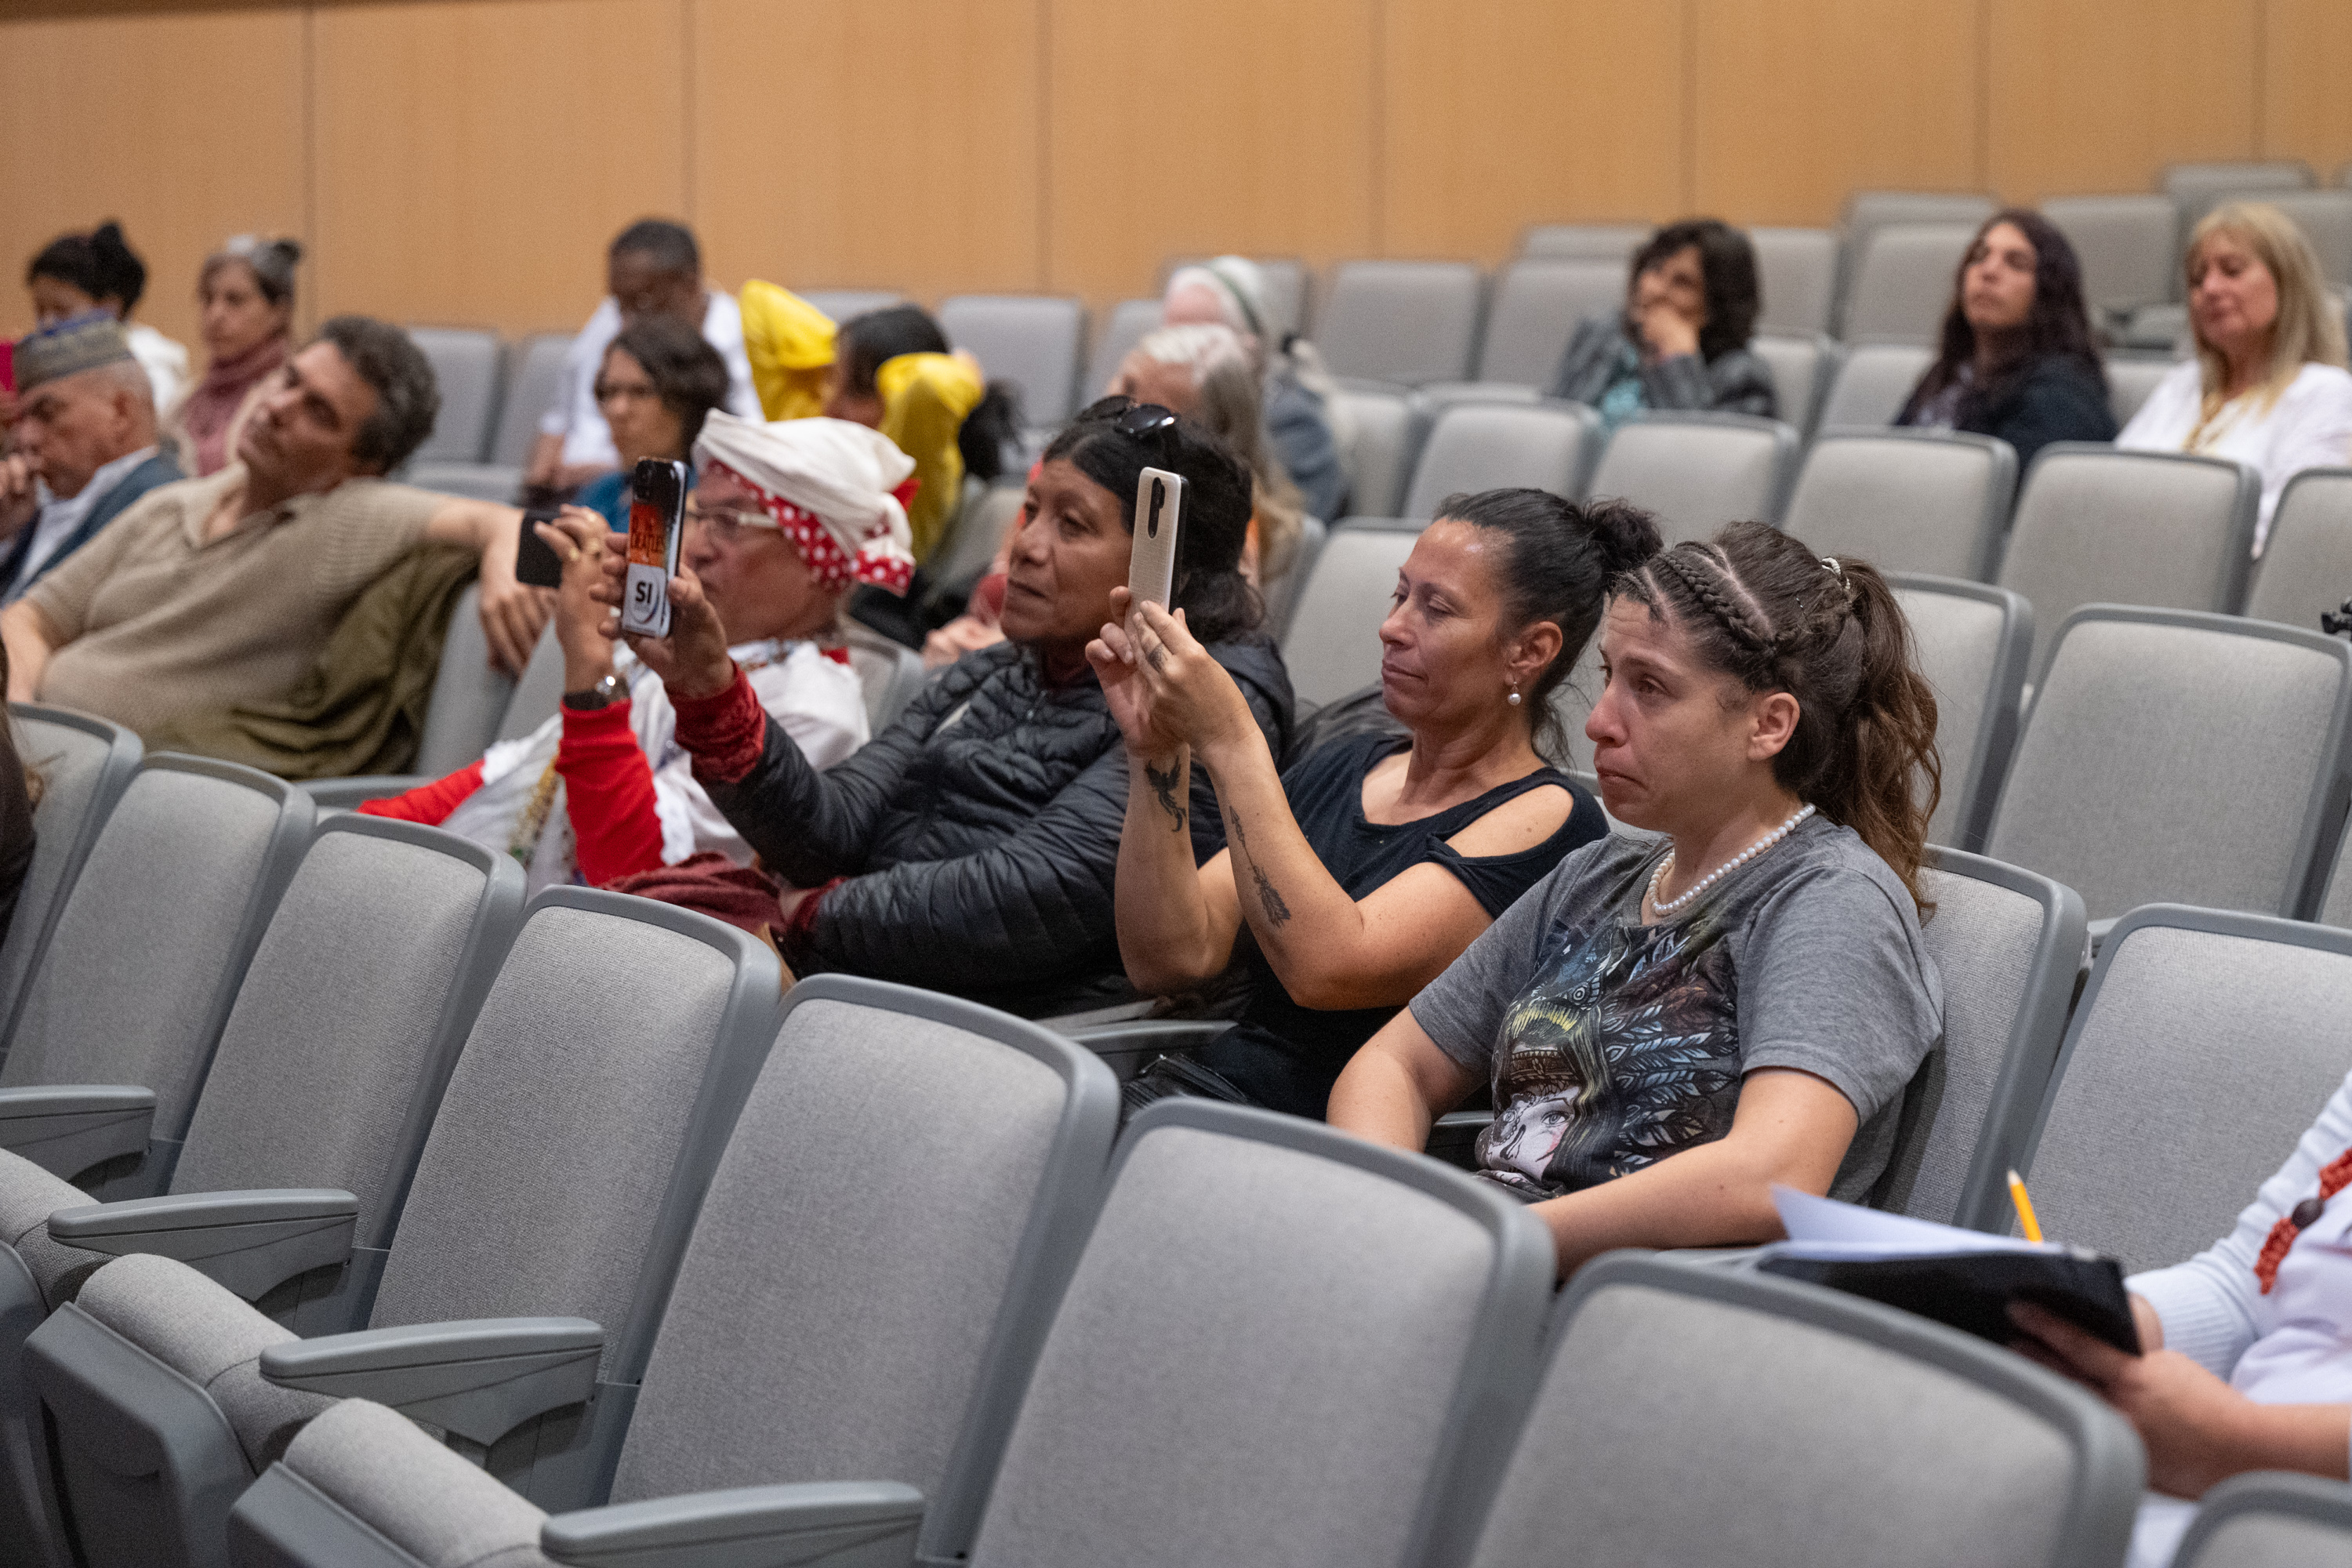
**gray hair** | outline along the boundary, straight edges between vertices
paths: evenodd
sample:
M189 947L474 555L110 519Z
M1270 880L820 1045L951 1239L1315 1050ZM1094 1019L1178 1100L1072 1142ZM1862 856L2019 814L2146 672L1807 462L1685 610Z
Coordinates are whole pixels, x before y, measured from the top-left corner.
M250 234L232 237L203 264L199 282L208 280L223 266L240 261L251 269L265 300L273 305L284 305L292 299L296 268L302 254L301 245L290 238L269 239Z
M1187 370L1199 396L1192 417L1225 441L1253 476L1260 532L1260 581L1268 583L1287 570L1299 533L1304 501L1276 455L1265 425L1263 394L1249 340L1223 324L1195 323L1159 328L1141 338L1132 353L1154 363Z

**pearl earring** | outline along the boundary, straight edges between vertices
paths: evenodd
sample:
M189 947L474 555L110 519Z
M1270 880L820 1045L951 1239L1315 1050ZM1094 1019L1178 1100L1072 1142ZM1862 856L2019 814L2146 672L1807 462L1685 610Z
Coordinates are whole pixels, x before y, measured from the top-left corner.
M1518 706L1522 700L1515 683L1507 699L1507 703L1512 706Z

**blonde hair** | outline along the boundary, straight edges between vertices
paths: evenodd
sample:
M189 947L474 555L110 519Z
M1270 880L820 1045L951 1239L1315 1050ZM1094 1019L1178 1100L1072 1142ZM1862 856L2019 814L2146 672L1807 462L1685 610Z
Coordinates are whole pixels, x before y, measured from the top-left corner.
M1271 583L1288 570L1301 533L1304 500L1278 460L1265 427L1261 385L1248 340L1223 325L1198 323L1160 328L1143 336L1132 353L1154 363L1189 370L1200 398L1192 417L1224 441L1251 471L1259 541L1258 583Z
M2278 312L2273 326L2269 363L2257 390L2256 410L2268 410L2308 363L2347 367L2347 333L2340 309L2329 292L2319 260L2309 241L2291 217L2270 204L2239 202L2218 206L2197 225L2184 258L2184 282L2193 295L2201 251L2208 239L2223 233L2242 243L2271 273L2278 298ZM2196 353L2201 371L2200 418L2187 445L2192 451L2226 403L2228 368L2222 354L2200 333L2196 334Z

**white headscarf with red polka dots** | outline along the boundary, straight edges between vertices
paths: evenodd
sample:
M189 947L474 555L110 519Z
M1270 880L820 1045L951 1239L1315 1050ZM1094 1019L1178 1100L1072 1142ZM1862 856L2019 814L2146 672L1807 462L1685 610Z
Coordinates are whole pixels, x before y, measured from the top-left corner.
M815 416L765 424L715 409L707 418L693 452L699 471L723 470L753 491L761 508L792 540L820 586L841 589L855 582L872 583L903 595L915 565L905 507L914 461L877 430L846 421Z

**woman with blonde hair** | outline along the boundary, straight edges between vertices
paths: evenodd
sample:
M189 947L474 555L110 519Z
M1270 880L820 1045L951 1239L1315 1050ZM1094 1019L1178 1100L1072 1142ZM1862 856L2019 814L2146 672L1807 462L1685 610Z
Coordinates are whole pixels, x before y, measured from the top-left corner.
M2188 452L2233 458L2257 469L2263 484L2255 550L2261 552L2280 493L2297 471L2352 462L2352 374L2347 374L2346 332L2340 306L2329 294L2312 245L2287 216L2266 203L2234 203L2217 208L2196 226L2184 264L2196 354L2165 376L2116 441L2123 448Z

